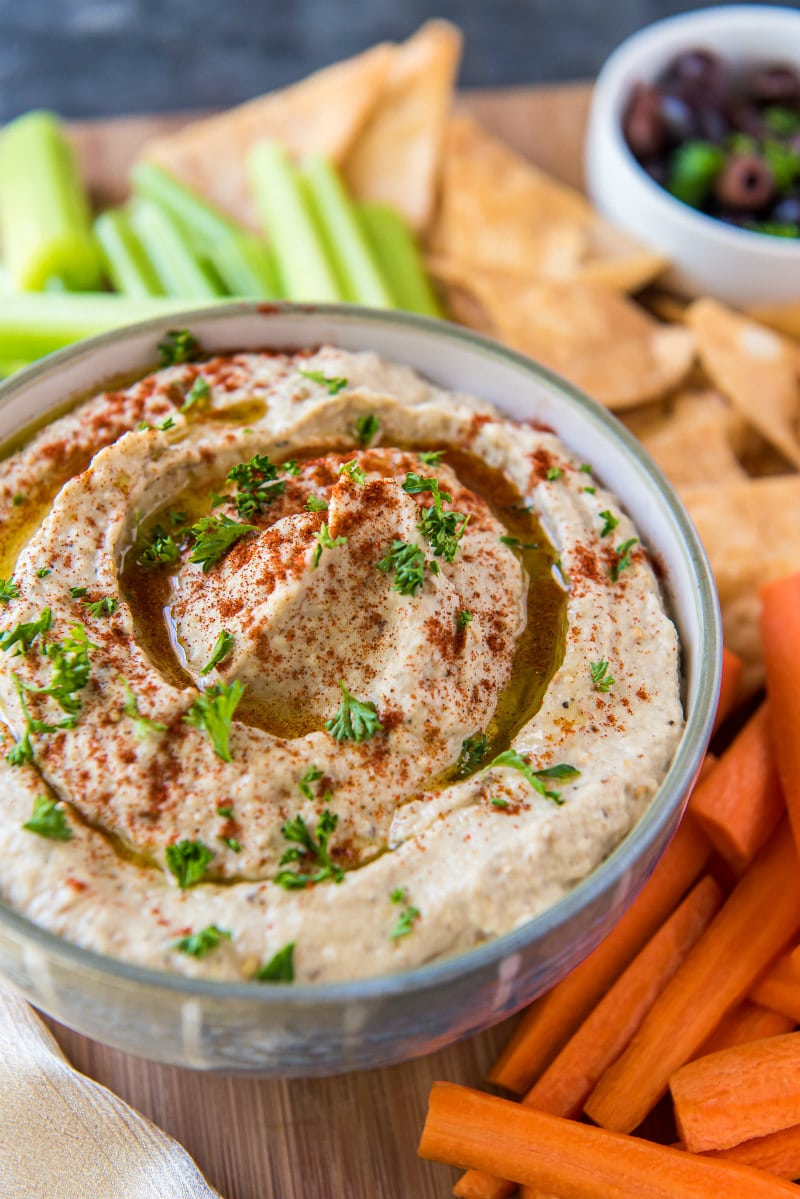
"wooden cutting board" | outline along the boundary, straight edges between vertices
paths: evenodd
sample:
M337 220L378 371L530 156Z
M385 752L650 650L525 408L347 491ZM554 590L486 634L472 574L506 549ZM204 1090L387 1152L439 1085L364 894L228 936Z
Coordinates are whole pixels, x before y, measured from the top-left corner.
M446 1199L457 1172L418 1160L416 1148L432 1080L443 1079L479 1086L511 1028L509 1022L440 1053L390 1068L320 1080L256 1080L218 1077L159 1065L117 1052L54 1024L52 1028L68 1058L80 1070L104 1084L178 1140L225 1199ZM543 89L513 89L465 94L460 103L483 123L555 176L581 186L581 151L590 91L586 84ZM125 196L128 165L145 139L182 123L181 117L151 117L79 124L73 128L87 179L101 202L116 202Z

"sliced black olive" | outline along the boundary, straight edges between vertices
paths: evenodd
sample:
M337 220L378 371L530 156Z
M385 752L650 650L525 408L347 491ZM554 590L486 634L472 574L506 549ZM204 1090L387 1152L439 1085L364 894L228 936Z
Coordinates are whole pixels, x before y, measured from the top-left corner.
M666 135L661 110L661 99L658 92L653 88L640 84L635 87L623 121L623 131L628 145L637 158L650 158L661 153L666 143Z
M778 63L765 66L754 71L748 82L747 90L749 95L759 103L792 105L800 101L800 75L796 69L789 64Z
M730 155L714 183L714 193L721 205L736 209L744 209L757 210L763 208L773 196L775 187L772 173L764 160L755 154Z

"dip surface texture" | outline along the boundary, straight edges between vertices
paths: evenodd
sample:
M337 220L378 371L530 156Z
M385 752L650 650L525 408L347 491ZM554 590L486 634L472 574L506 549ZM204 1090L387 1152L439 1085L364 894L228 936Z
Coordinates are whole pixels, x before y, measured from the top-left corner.
M315 981L355 979L419 965L508 931L555 902L600 863L638 820L669 767L682 731L677 638L637 531L610 492L552 433L508 421L485 402L434 387L410 370L374 356L325 348L293 354L248 353L167 367L126 389L97 396L50 423L0 465L0 898L35 922L85 947L142 965L214 978Z

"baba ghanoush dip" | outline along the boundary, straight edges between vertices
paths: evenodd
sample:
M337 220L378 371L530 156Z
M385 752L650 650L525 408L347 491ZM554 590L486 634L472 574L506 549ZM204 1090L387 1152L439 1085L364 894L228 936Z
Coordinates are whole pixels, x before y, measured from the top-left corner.
M486 402L435 387L405 366L327 346L298 353L241 353L204 360L192 336L181 330L161 343L163 368L129 387L95 396L38 431L0 463L0 899L38 924L83 947L133 963L191 975L270 982L349 980L415 966L505 933L557 901L600 863L639 819L669 767L682 730L677 639L644 545L614 496L550 431L508 421Z

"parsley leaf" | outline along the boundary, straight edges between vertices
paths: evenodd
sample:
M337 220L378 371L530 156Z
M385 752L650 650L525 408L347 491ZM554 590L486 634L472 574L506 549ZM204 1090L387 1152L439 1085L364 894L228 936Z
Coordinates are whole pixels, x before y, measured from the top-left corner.
M256 981L265 982L294 982L294 967L293 956L296 943L290 942L276 953L253 977Z
M170 330L158 345L159 363L162 367L192 361L199 351L200 347L198 342L188 330Z
M335 396L348 385L348 379L341 377L326 377L322 370L299 370L299 374L305 378L327 388L329 396Z
M134 735L137 740L143 740L151 733L166 731L167 725L144 716L140 714L138 706L138 699L125 678L121 679L127 697L123 709L124 713L134 721Z
M404 902L407 896L407 888L401 885L394 888L390 894L390 901L394 904L398 904Z
M61 642L52 643L46 647L45 654L52 664L49 686L37 687L25 685L25 689L31 692L51 696L65 712L75 715L81 710L81 700L74 693L83 689L88 682L90 673L89 649L97 649L96 645L89 640L83 624L76 624L71 628L68 636Z
M216 754L223 760L228 762L232 761L229 743L232 719L245 691L244 685L235 679L230 685L218 684L198 696L191 705L183 720L191 726L206 731L211 739Z
M360 466L357 460L354 459L338 467L338 475L346 474L359 486L364 486L366 482L366 473Z
M404 595L415 595L423 585L424 581L425 555L419 546L394 539L389 553L375 565L378 569L386 573L395 572L395 580L392 589Z
M278 479L279 470L294 467L292 462L281 468L271 462L269 456L256 454L247 462L239 464L229 471L225 481L237 483L237 491L235 499L238 516L248 519L260 514L281 495L285 492L286 484L285 479Z
M26 500L25 494L20 493L16 493L12 498L12 506L19 507L25 504Z
M463 741L456 767L457 773L461 776L468 775L478 767L488 751L488 737L483 733L476 733Z
M30 650L38 635L43 635L50 630L52 623L51 609L45 607L37 620L29 622L19 623L11 629L0 634L0 650L7 651L17 644L20 646L18 652L26 652Z
M410 934L413 930L414 924L421 917L421 912L416 907L409 905L399 914L397 921L393 929L388 934L390 939L397 939Z
M176 878L181 889L186 889L200 882L215 854L201 840L191 841L186 838L166 847L166 862L170 871Z
M237 853L241 852L242 847L239 841L235 837L229 836L219 836L218 840L232 850L233 852Z
M612 514L610 510L606 509L598 513L604 522L600 536L603 538L610 534L619 524L619 520Z
M278 865L284 867L292 863L300 863L300 870L281 869L275 877L275 882L287 889L303 889L308 885L330 880L339 884L344 877L344 872L331 858L328 847L330 837L338 825L338 816L325 807L319 818L313 836L300 814L284 824L281 830L285 840L297 843L283 852Z
M63 841L68 841L72 839L73 833L67 821L63 809L58 806L57 802L43 795L35 796L32 816L22 827L41 836L51 839Z
M358 444L363 447L367 447L372 441L379 431L381 424L380 420L375 414L371 413L357 418L355 422L355 438Z
M175 423L174 419L171 415L167 417L156 426L159 431L167 431L175 427Z
M196 540L188 560L193 563L202 563L204 573L208 572L226 553L234 544L248 533L256 530L255 526L238 522L224 516L204 516L190 528L189 532Z
M301 780L298 785L300 791L307 799L312 800L313 794L310 785L320 780L324 776L324 772L312 763Z
M596 487L592 486L588 486L581 488L581 492L589 494L594 495L596 494Z
M179 550L171 534L166 531L161 525L155 525L151 531L150 540L146 542L137 560L139 565L148 568L176 562L179 557Z
M358 700L348 692L344 680L339 685L343 695L343 702L334 717L325 722L325 727L336 741L352 740L360 742L370 739L383 727L374 704L368 701L363 702Z
M233 805L225 805L217 807L217 814L221 817L232 820L235 818Z
M203 377L198 375L194 380L191 387L187 393L180 410L183 413L189 412L196 407L205 407L211 399L211 390L207 380Z
M207 675L214 667L218 665L228 656L232 649L234 644L234 635L223 629L220 633L214 645L210 659L199 673L203 676Z
M470 518L468 515L453 510L445 511L436 506L422 509L421 518L417 527L428 539L435 555L443 557L449 564L453 562Z
M56 724L52 724L32 717L25 699L25 687L20 678L14 673L13 680L25 721L25 732L6 756L6 760L11 766L15 767L34 762L34 752L30 736L32 732L43 734L55 732L65 729L73 728L77 718L74 714L68 716Z
M615 683L615 679L608 673L609 669L609 664L607 660L602 659L596 662L590 662L590 669L593 682L597 690L604 693L608 692Z
M535 549L539 548L538 543L533 543L523 542L519 537L508 535L501 535L499 539L501 543L513 548L524 549Z
M460 629L465 629L468 624L473 621L473 615L469 610L463 609L459 611L456 617L456 623Z
M500 810L507 810L509 806L509 800L502 798L495 797L490 799L490 804Z
M617 582L622 571L630 566L630 557L632 548L638 543L638 538L632 537L615 548L617 557L611 568L611 581Z
M0 578L0 603L7 604L12 600L19 597L20 593L18 586L12 576L7 579Z
M323 523L315 538L316 542L312 558L312 570L318 567L321 557L324 548L332 548L346 544L348 540L346 536L331 537L327 523Z
M546 477L546 481L555 481L562 477L564 472L561 468L556 467L552 467L547 470Z
M551 800L560 806L565 802L558 791L548 789L544 780L554 779L568 781L579 777L580 771L573 767L566 764L561 764L539 770L534 770L526 759L515 750L509 749L497 756L489 765L493 767L499 766L512 768L519 771L530 785L541 795Z
M70 596L72 599L83 598L87 593L87 587L74 586L69 589Z
M46 577L52 572L51 568L43 567L36 570L36 577L41 579ZM1 579L0 583L2 583Z
M432 493L436 507L441 508L442 501L452 502L452 494L441 490L438 480L432 477L424 477L414 472L407 472L402 488L409 494L418 494L426 492Z
M173 943L173 948L178 951L197 958L201 958L205 956L219 945L223 939L231 940L232 936L230 931L221 929L213 923L202 930L183 937Z
M118 604L116 599L110 596L106 596L95 602L87 603L84 601L88 613L93 617L99 619L104 616L113 614L117 609Z
M444 450L437 451L419 451L415 453L417 457L425 466L438 466L446 451Z
M326 511L329 506L327 502L313 495L308 497L304 506L306 510L313 512Z

